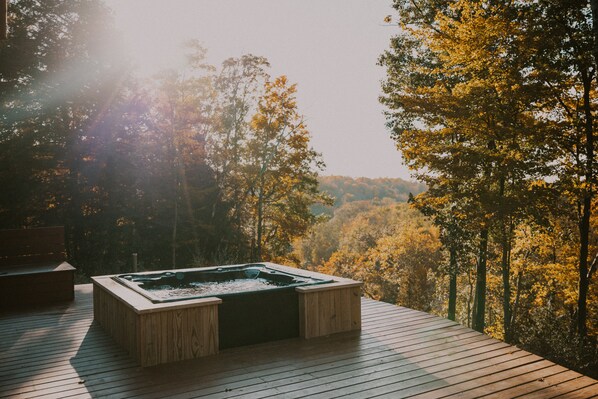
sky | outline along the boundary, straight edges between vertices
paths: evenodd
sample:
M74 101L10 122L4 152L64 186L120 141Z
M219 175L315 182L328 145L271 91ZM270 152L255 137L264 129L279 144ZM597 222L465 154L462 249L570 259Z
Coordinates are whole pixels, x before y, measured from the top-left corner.
M118 29L122 31L131 56L140 66L140 72L148 74L163 68L174 67L182 63L180 43L190 38L199 39L208 50L208 63L219 65L227 58L249 53L266 57L271 65L271 76L287 75L291 83L298 83L297 96L299 112L303 114L312 137L312 147L321 154L327 166L324 175L341 175L355 177L398 177L411 180L385 124L382 105L377 101L381 92L380 83L385 77L384 68L376 65L379 55L388 47L390 39L398 27L383 23L385 15L394 14L389 0L170 0L106 0L107 4L113 9Z

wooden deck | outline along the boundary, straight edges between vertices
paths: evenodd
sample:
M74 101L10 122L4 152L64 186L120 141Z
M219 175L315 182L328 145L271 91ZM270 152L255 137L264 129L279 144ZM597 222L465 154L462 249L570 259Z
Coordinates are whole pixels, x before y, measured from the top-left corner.
M536 356L435 316L370 300L363 300L363 330L309 340L295 339L225 350L216 356L142 369L93 322L91 285L78 285L74 303L24 312L0 314L0 397L45 398L91 397L122 398L231 398L235 397L250 398L277 397L281 398L382 397L397 398L408 397L431 398L449 397L538 398L598 398L598 382Z

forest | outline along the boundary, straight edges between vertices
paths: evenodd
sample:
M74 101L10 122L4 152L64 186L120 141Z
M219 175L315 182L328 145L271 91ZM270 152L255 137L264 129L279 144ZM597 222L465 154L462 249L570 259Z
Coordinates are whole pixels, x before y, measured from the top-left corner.
M81 281L93 275L118 272L131 267L132 254L137 253L141 267L151 269L283 259L290 249L290 241L304 232L316 219L309 210L312 205L331 201L317 190L317 173L324 167L320 155L310 147L310 134L296 103L296 86L284 76L269 77L269 64L266 58L249 54L227 59L218 67L205 63L206 50L194 39L185 44L187 67L182 70L165 70L148 79L136 76L112 24L111 11L98 0L10 1L8 39L0 43L0 227L5 228L65 225L69 260L77 266Z
M218 66L206 62L207 50L196 39L184 44L188 62L182 70L165 70L151 77L140 77L129 61L108 7L94 0L10 1L8 38L0 44L0 228L65 225L68 260L78 268L78 282L87 282L90 276L130 270L133 252L144 270L262 261L271 261L362 280L368 297L443 316L587 374L598 378L598 239L596 150L598 63L598 9L585 1L394 0L394 14L380 20L396 33L378 62L386 72L379 101L385 106L388 131L417 182L319 175L326 169L321 155L311 147L309 126L297 103L298 86L283 75L271 77L268 59L253 54L233 55Z

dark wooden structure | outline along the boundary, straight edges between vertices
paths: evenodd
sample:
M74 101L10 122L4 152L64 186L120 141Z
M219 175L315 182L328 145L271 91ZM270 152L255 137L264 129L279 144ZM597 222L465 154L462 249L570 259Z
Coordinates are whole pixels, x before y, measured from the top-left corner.
M0 0L0 40L4 40L7 39L7 33L8 29L7 20L7 14L8 0Z
M74 274L75 268L65 261L66 257L64 238L64 228L60 226L39 228L6 230L0 230L0 308L10 308L72 300L74 296Z
M228 398L335 398L438 398L442 397L479 398L598 398L598 381L447 320L432 315L362 298L362 330L308 339L295 338L223 350L219 354L198 359L142 368L93 320L92 285L76 285L76 301L36 310L0 314L0 397L37 398Z

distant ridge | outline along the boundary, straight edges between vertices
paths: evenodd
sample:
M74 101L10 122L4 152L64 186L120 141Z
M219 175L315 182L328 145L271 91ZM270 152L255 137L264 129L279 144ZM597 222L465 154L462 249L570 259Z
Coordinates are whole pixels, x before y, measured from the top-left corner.
M333 214L335 209L349 202L369 200L382 200L386 199L398 202L407 202L410 193L416 195L426 190L425 184L407 181L399 178L354 178L346 176L319 176L320 191L325 192L332 196L335 200L334 206L330 207L320 206L315 206L313 210L315 214Z

